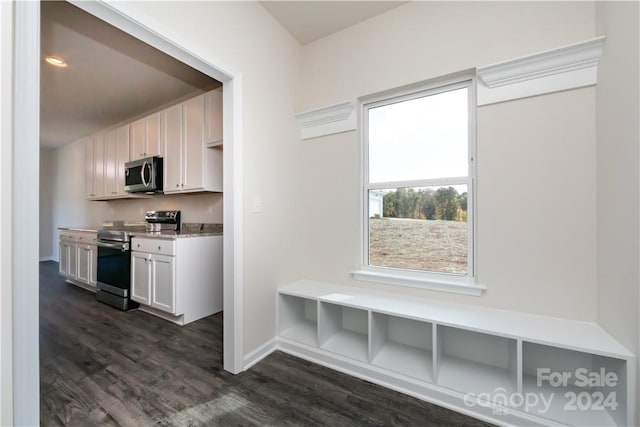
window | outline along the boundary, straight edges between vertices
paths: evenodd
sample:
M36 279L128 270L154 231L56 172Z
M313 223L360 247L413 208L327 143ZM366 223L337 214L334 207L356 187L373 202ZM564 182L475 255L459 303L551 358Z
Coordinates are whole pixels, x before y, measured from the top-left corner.
M354 273L355 278L430 287L435 283L440 290L450 284L455 292L468 285L474 286L474 243L473 204L475 145L475 105L472 80L402 93L363 104L364 179L363 192L363 269Z

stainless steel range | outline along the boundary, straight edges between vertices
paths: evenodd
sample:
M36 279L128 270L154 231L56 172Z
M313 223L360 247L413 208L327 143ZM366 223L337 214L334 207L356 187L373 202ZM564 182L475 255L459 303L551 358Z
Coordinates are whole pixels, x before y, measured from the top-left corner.
M138 307L139 304L130 300L130 289L131 255L130 244L133 233L146 230L144 226L138 227L128 227L104 229L99 231L97 243L98 250L97 269L97 285L96 300L102 302L124 311Z
M180 233L181 211L148 211L145 216L145 224L133 225L126 225L116 222L113 226L98 231L97 287L96 299L102 302L124 311L139 307L139 304L130 299L131 289L131 239L133 235L163 233Z

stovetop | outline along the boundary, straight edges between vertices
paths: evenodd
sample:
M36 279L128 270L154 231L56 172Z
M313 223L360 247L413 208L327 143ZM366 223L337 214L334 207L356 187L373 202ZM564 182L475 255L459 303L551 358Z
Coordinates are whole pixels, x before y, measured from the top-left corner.
M98 231L97 235L98 239L118 241L129 241L132 235L136 233L145 232L147 226L143 225L113 225L115 226L106 227Z

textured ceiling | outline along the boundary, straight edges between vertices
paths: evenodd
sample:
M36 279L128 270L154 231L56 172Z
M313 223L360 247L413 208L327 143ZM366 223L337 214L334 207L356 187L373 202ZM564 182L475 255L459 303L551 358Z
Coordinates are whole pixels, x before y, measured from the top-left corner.
M64 1L43 1L41 5L41 56L51 54L64 58L69 66L65 68L57 68L41 61L41 147L56 147L69 143L94 132L136 117L177 100L192 96L217 87L220 83L146 44Z
M262 6L295 38L303 45L311 42L346 28L406 3L406 1L370 1L363 0L359 1L261 1Z

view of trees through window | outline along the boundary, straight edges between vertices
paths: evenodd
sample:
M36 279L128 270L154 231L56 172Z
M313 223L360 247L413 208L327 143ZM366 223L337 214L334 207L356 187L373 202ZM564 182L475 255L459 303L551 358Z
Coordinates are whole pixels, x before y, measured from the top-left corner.
M364 105L366 130L364 194L369 199L364 213L368 226L368 266L385 267L405 270L462 275L472 274L469 259L473 216L467 213L473 187L470 166L472 143L470 129L470 80L374 101Z
M459 186L388 189L369 191L369 233L370 265L457 274L465 274L467 270L467 250L468 242L467 211L468 194L464 185Z

